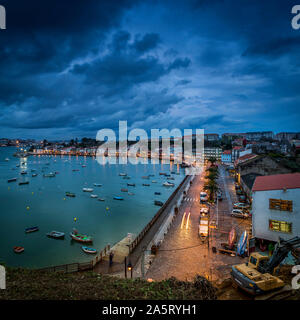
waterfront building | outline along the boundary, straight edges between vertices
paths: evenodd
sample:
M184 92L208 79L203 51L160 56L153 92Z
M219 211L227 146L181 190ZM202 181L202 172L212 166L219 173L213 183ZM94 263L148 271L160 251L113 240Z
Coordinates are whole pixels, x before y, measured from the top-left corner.
M221 148L215 147L205 147L204 150L204 159L207 160L212 157L217 159L217 161L219 161L221 160L222 150Z

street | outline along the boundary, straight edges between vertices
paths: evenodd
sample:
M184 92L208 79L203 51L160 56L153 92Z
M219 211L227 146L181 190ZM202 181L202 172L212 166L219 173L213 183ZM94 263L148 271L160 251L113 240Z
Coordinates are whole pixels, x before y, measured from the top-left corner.
M232 202L237 202L234 186L234 181L220 165L218 184L223 194L223 201L219 201L218 210L216 205L211 205L210 225L217 228L210 228L210 233L209 240L203 243L198 236L199 214L201 206L199 199L199 195L203 188L205 172L202 175L196 176L188 192L179 209L179 212L174 221L147 273L145 278L150 278L154 280L162 280L173 276L181 280L192 280L197 273L211 280L220 280L230 277L231 265L244 262L246 258L218 253L220 252L213 253L211 247L221 248L221 243L226 243L228 240L228 234L233 226L237 229L238 236L245 230L249 231L251 228L250 219L245 220L231 217Z

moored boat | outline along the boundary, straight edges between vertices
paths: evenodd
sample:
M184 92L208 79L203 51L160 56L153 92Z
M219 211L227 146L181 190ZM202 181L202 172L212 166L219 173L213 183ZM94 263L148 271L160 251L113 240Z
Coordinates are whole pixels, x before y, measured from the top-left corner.
M96 254L97 252L97 250L96 249L84 246L82 246L82 250L86 253L92 254Z
M13 249L15 253L20 253L24 252L24 247L18 246L14 246Z
M13 182L17 181L17 178L10 178L12 179L8 179L7 182Z
M76 197L76 195L75 194L70 192L66 192L66 194L65 195L69 197Z
M105 201L105 199L103 198L98 198L98 201Z
M127 173L119 173L119 176L127 176Z
M33 227L30 227L25 229L25 233L30 233L34 232L39 231L39 227L37 226Z
M37 173L33 173L32 176L32 177L36 177L37 175Z
M163 202L161 201L156 200L155 199L154 204L158 206L163 206Z
M64 239L65 235L65 233L56 231L51 231L51 232L46 234L48 237L56 239Z
M91 237L83 234L74 233L74 231L70 233L71 238L76 241L86 243L94 242L93 241Z
M98 198L98 195L94 194L91 194L90 197L93 198Z
M94 183L94 186L101 187L103 185L99 183Z
M134 186L135 188L135 183L127 183L127 186Z
M50 173L42 175L45 177L55 177L55 173L50 172Z
M113 199L118 200L123 200L123 197L118 196L114 196Z
M23 175L27 174L27 171L21 171L21 173L19 174Z
M144 183L141 185L146 186L150 186L150 184L146 184Z
M18 183L20 184L18 185L24 185L29 184L29 181L23 181Z
M128 192L128 195L134 195L134 193L130 192Z
M93 189L91 188L83 188L83 190L82 188L83 192L93 192Z
M155 195L161 195L161 192L154 192Z
M171 187L172 186L173 188L174 184L175 183L171 183L167 181L163 183L163 186Z
M128 192L128 189L124 188L123 189L122 187L121 192Z
M5 161L9 161L10 159L9 158L5 158Z

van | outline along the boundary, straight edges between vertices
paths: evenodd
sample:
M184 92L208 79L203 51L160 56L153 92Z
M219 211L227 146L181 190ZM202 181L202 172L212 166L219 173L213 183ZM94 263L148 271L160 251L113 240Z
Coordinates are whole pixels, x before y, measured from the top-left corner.
M208 199L207 193L205 192L200 192L200 202L206 202Z

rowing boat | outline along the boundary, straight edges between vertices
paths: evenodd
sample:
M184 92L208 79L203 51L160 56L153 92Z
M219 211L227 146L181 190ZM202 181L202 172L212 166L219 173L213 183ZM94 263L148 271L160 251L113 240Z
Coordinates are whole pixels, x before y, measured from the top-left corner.
M84 246L82 246L82 250L86 253L92 254L96 254L97 252L97 250L96 249Z
M39 227L37 226L33 227L30 227L25 229L25 233L30 233L35 232L39 230Z

